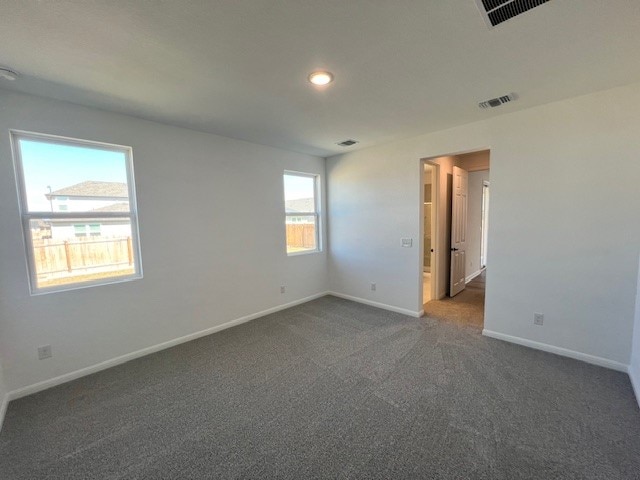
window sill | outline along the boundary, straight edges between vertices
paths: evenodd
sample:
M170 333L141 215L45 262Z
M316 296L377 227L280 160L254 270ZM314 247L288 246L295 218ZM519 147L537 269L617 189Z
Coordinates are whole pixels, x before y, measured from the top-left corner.
M79 283L56 286L39 288L31 288L30 295L35 296L50 294L89 288L133 281L138 280L143 278L142 273L138 274L124 276L114 277L111 279L101 279Z
M289 257L300 256L322 253L322 250L318 249L314 250L312 250L296 252L290 252L292 253L287 252L287 256Z

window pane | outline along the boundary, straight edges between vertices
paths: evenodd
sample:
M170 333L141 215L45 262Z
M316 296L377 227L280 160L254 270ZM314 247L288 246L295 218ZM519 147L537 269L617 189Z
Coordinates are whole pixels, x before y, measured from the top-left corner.
M288 213L304 212L307 213L316 211L315 206L315 177L309 176L304 176L289 174L284 174L285 210Z
M293 253L317 250L316 237L316 216L298 216L294 217L286 216L286 241L287 253Z
M142 274L135 212L130 210L135 198L129 199L129 191L134 191L134 185L127 183L133 175L129 148L102 144L80 140L51 138L44 135L12 132L16 147L14 160L19 174L20 206L26 229L24 233L31 251L27 251L32 292L65 290L74 285L97 285L121 278L140 278Z
M86 234L86 225L82 224L83 225L74 225L74 233L76 237L85 236Z
M27 212L129 212L129 204L127 180L127 155L122 151L67 144L54 143L20 137L19 142L27 201Z
M131 222L129 217L100 219L100 224L88 224L79 219L63 219L59 218L30 220L30 233L33 245L33 260L36 276L35 280L37 289L131 275L135 274L135 266Z

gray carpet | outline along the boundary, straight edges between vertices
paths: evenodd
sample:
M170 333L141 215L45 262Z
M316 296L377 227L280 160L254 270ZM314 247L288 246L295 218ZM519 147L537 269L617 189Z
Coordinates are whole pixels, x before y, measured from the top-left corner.
M484 272L472 280L461 293L452 298L447 296L440 300L434 300L427 302L424 306L424 312L427 317L443 320L456 323L462 326L472 326L482 330L484 322L485 293L486 273Z
M627 375L480 336L477 329L428 319L416 319L331 297L326 297L10 403L0 442L0 477L4 479L204 479L211 478L506 479L640 479L640 416Z

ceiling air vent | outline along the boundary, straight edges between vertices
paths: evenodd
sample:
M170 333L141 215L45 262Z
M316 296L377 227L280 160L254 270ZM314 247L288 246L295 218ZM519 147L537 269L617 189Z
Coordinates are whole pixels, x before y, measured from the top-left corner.
M507 95L487 100L479 103L479 108L485 109L490 107L492 108L497 107L509 102L516 100L516 97L514 93Z
M548 2L550 0L475 0L486 22L489 26L494 27L504 22L525 12Z
M337 143L337 145L345 147L351 146L359 142L356 142L358 141L351 139L350 139Z

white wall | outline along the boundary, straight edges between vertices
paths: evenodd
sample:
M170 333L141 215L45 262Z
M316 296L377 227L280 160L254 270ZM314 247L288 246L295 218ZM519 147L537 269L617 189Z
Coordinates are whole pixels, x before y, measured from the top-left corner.
M118 220L108 219L94 220L82 222L77 220L72 223L67 223L57 222L51 224L51 240L76 239L76 233L75 226L78 225L100 224L100 238L126 237L131 236L131 226L130 222L122 223L118 223ZM90 232L87 228L86 232Z
M60 197L55 197L51 202L55 211L80 212L86 212L92 210L117 204L128 203L128 198L114 197L110 199L104 199L100 200L74 197L69 197L65 200L60 200ZM67 206L66 210L61 210L60 206ZM65 185L62 187L68 187L73 185Z
M629 370L629 373L639 406L640 406L640 271L639 273L637 283L636 301L635 310L634 327L632 345L632 352Z
M11 391L248 315L326 291L326 253L286 257L282 176L284 169L321 174L324 185L324 159L164 125L69 104L0 90L0 277L0 351L7 387ZM10 128L132 146L137 193L144 278L137 281L30 297L9 140ZM54 358L38 361L36 348L51 343ZM280 285L287 285L287 294L280 294Z
M467 235L468 241L466 255L466 276L468 277L478 272L480 269L482 229L482 205L483 185L485 181L489 181L489 170L469 172L468 183L468 202Z
M505 338L561 348L561 352L618 368L625 368L630 358L640 240L640 222L635 221L640 207L640 172L638 132L640 128L640 83L546 105L426 135L333 157L327 160L330 220L330 289L340 293L419 312L419 270L421 263L417 241L413 248L401 248L400 237L419 239L420 158L491 148L491 207L488 245L491 264L487 279L485 330L499 333ZM545 326L533 326L533 312L545 313ZM374 293L368 287L370 281L378 282Z

